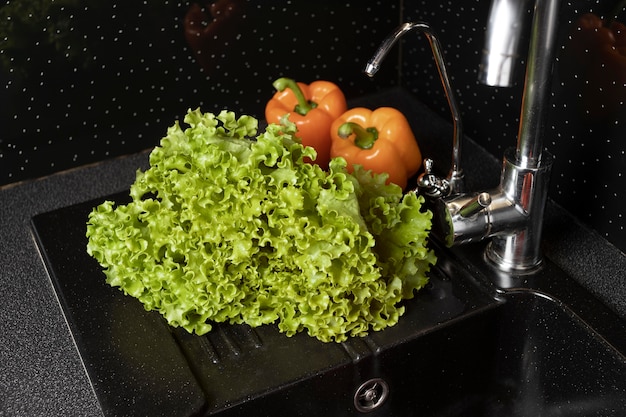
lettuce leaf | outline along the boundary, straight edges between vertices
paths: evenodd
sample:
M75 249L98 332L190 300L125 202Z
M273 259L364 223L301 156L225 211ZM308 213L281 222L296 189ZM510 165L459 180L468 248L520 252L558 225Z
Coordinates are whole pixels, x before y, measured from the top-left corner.
M233 112L207 113L190 109L184 119L185 129L177 121L150 154L150 169L138 173L130 189L131 203L122 206L108 200L93 209L87 223L88 253L101 264L108 284L139 300L146 310L157 310L169 323L200 335L209 332L215 322L246 323L252 327L273 323L288 336L304 331L321 341L341 341L394 325L405 310L401 302L428 283L427 272L437 259L426 245L432 214L422 209L423 198L411 193L404 195L399 187L385 184L385 177L359 168L350 175L342 158L332 159L328 172L302 159L315 157L315 151L298 143L294 124L270 125L258 135L258 121L248 115L237 118Z

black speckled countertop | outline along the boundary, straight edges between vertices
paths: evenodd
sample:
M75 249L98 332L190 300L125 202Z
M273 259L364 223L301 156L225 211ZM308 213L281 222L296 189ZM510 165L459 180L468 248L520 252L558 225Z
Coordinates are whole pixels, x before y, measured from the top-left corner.
M0 344L0 417L17 416L100 416L101 412L33 237L30 222L34 215L126 190L133 181L137 169L146 167L148 151L55 174L47 177L0 188L0 288L0 321L2 330ZM544 252L547 257L622 317L626 319L626 256L595 233L584 227L559 206L549 203L544 234ZM391 90L382 94L363 99L360 105L385 105L391 101L411 119L420 121L419 128L423 141L422 150L427 156L447 151L441 137L447 137L450 127L447 122L435 117L403 90ZM500 161L468 141L464 149L464 166L471 188L497 186Z

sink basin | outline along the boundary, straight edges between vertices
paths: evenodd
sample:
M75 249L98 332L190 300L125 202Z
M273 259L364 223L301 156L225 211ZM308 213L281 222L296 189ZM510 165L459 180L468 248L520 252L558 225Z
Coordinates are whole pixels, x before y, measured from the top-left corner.
M87 373L105 415L202 416L280 415L301 416L596 416L621 416L626 408L626 362L624 344L626 325L549 263L535 278L512 277L507 286L496 285L482 259L480 247L472 245L452 251L435 246L439 261L430 274L430 284L406 304L407 310L397 326L340 344L321 342L302 333L290 338L278 332L273 325L253 329L246 326L219 325L206 336L195 336L169 327L157 313L144 311L139 302L106 285L98 263L86 254L85 224L88 212L98 203L93 201L38 215L33 220L33 231Z
M506 295L502 304L480 316L471 317L441 331L405 344L380 356L380 366L390 386L388 410L381 410L380 415L429 416L621 416L626 408L626 362L623 356L614 350L554 299L532 291L516 291Z

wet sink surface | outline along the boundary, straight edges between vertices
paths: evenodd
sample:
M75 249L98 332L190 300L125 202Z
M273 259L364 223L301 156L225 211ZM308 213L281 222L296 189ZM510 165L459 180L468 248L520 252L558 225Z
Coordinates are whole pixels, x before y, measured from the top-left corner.
M407 311L398 325L361 339L353 339L341 344L325 344L303 334L288 338L269 325L254 329L244 326L220 325L206 336L193 336L167 326L158 314L145 312L139 302L106 285L98 263L86 254L85 222L90 209L99 202L88 202L36 216L33 220L33 231L92 385L105 415L145 414L153 416L268 415L318 416L322 415L419 416L619 416L626 407L626 359L559 300L532 289L494 290L470 263L438 248L439 261L431 275L431 283L407 304Z
M388 372L398 404L389 404L389 415L446 416L619 416L626 410L626 363L624 358L554 300L531 291L518 291L507 295L503 304L481 316L469 318L438 334L403 345L395 351L382 356L381 367Z

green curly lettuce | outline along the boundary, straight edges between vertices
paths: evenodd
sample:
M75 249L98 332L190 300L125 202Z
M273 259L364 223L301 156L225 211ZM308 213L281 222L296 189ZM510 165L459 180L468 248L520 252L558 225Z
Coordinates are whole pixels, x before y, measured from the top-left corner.
M102 265L108 283L142 302L146 310L158 310L170 324L201 335L209 332L215 322L246 323L252 327L275 322L280 330L290 336L302 331L323 341L341 341L394 325L405 311L400 301L410 297L428 282L426 274L436 258L426 244L432 213L422 210L422 198L410 193L403 195L399 187L385 184L385 177L357 168L353 175L348 173L344 159L333 159L327 173L315 164L304 163L304 157L315 159L315 150L302 146L295 137L295 125L270 125L259 135L257 119L224 111L217 115L190 110L183 121L189 126L183 129L178 122L168 129L167 134L150 154L150 169L139 172L130 189L131 203L119 206L109 200L94 208L87 221L88 253Z

